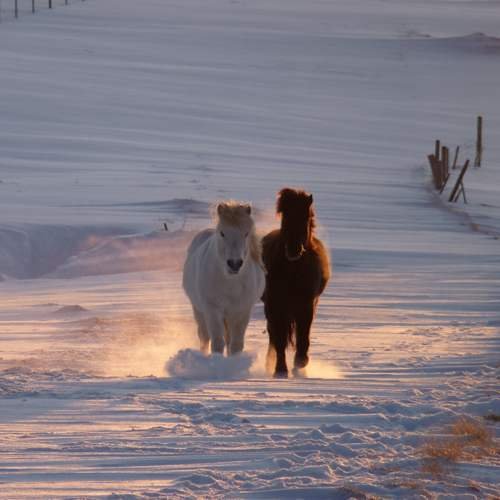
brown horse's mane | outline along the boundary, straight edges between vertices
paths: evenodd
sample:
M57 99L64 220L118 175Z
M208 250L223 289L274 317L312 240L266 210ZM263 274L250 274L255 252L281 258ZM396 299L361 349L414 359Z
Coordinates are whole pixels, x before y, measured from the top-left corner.
M276 212L283 216L287 209L288 208L297 206L298 207L308 202L312 202L312 195L301 189L296 189L285 187L279 191L276 204ZM316 221L314 208L311 203L309 211L309 223L311 231L311 237L313 236L314 230L316 227Z

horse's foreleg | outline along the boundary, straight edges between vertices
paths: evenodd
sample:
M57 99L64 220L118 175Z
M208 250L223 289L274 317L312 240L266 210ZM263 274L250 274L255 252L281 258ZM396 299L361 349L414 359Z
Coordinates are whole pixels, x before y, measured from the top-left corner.
M239 317L229 318L227 323L229 335L228 353L232 355L238 353L242 351L244 347L244 338L245 332L249 322L249 314L245 314Z
M200 349L204 354L208 354L209 344L210 339L209 335L203 314L199 311L193 307L193 311L195 319L197 323L197 329L200 342Z
M294 360L294 367L298 369L303 368L307 365L309 361L308 352L310 344L310 331L313 319L314 318L315 306L316 301L306 301L301 307L299 311L297 312L295 321L296 323L296 352Z
M269 335L270 347L268 351L268 355L274 351L276 356L276 363L274 375L276 377L288 377L288 370L286 360L286 349L288 341L289 331L291 327L291 322L287 320L282 316L277 314L276 317L268 318L267 327Z
M205 315L205 320L207 328L208 333L210 338L211 350L212 353L223 353L225 344L224 338L225 334L225 327L224 320L222 312L216 311L211 311L210 313Z

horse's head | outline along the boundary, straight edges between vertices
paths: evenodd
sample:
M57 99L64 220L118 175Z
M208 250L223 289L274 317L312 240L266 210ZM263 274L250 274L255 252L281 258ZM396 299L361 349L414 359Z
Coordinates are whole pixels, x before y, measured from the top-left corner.
M285 251L286 258L290 261L295 261L301 258L309 246L314 225L314 212L312 206L313 196L301 190L297 190L289 188L284 188L278 194L277 207L277 211L281 216L281 233Z
M253 249L256 239L254 222L251 216L251 205L230 201L227 202L222 202L217 205L217 213L218 219L216 232L218 255L227 274L233 275L238 274L245 263L249 254L253 253Z

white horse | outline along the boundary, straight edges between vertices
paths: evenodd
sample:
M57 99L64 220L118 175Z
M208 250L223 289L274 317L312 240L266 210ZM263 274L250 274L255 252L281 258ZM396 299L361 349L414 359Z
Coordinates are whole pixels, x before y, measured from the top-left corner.
M208 354L209 342L212 353L223 353L226 344L228 354L235 354L242 351L244 346L244 336L253 306L262 296L265 285L265 277L262 264L260 242L256 234L250 205L231 201L217 204L217 225L215 229L207 229L198 233L190 244L183 272L183 287L192 304L195 319L197 323L201 351Z

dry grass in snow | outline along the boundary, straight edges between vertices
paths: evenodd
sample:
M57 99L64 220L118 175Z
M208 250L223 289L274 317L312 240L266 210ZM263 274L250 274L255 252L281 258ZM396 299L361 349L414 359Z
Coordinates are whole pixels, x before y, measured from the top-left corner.
M422 469L424 473L428 473L434 476L440 476L444 474L451 465L462 460L479 460L489 456L494 456L498 454L500 450L491 430L485 424L479 420L468 417L462 417L451 425L446 435L429 440L422 448L421 452L423 457L423 462Z

